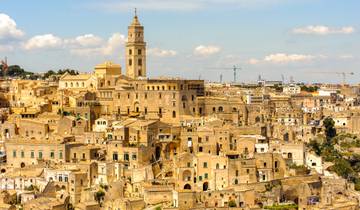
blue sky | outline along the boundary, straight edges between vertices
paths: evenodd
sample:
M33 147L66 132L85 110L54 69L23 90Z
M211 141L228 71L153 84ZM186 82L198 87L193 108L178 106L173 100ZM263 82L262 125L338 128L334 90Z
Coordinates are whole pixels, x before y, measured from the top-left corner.
M360 1L356 0L116 0L65 0L59 1L37 0L0 0L0 58L7 56L10 64L19 64L27 70L41 72L51 69L72 68L82 71L92 71L95 64L108 60L124 65L124 44L126 40L127 28L132 19L134 7L137 7L140 20L145 27L145 36L148 46L148 76L153 77L164 75L203 79L217 81L221 72L224 76L224 80L232 81L232 71L211 70L215 67L229 67L237 65L242 67L237 79L244 82L255 81L259 74L268 79L280 79L283 74L286 80L292 76L296 81L315 82L341 82L341 77L333 72L354 72L355 76L348 76L348 82L359 83L360 65L360 22Z

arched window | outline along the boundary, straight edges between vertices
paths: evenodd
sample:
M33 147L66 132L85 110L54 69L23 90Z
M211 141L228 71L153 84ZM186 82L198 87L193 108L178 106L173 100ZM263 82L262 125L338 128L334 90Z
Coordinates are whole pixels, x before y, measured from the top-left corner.
M223 107L221 106L219 107L218 108L218 112L223 112Z
M173 111L172 113L172 117L175 118L176 118L176 111Z
M191 171L189 170L185 170L182 175L183 175L183 181L191 181L191 176L192 178Z

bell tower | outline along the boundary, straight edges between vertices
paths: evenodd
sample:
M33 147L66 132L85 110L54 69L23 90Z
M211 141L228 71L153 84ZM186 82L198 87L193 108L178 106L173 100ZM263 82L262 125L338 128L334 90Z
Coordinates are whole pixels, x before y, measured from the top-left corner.
M139 77L146 77L146 42L144 42L144 27L140 23L137 16L137 12L135 8L135 14L132 22L130 26L128 26L128 40L126 44L126 53L125 51L126 59L125 57L126 63L126 75L131 78L136 79Z

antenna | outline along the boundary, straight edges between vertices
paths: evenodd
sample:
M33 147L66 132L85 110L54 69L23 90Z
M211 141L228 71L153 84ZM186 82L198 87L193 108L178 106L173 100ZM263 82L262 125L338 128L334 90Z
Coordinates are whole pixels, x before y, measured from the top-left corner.
M237 72L238 70L242 70L243 69L234 65L233 67L224 67L214 68L210 68L208 69L219 70L233 70L233 82L236 83L237 79ZM222 78L222 75L219 76Z
M293 76L290 76L290 83L294 83L294 79Z

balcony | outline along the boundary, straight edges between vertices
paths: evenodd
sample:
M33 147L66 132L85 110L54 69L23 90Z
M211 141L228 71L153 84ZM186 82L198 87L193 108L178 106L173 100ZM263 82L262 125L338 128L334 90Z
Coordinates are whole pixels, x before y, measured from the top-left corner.
M172 134L167 134L161 133L163 134L158 134L158 135L157 139L158 138L160 142L170 142L174 140L176 140Z

